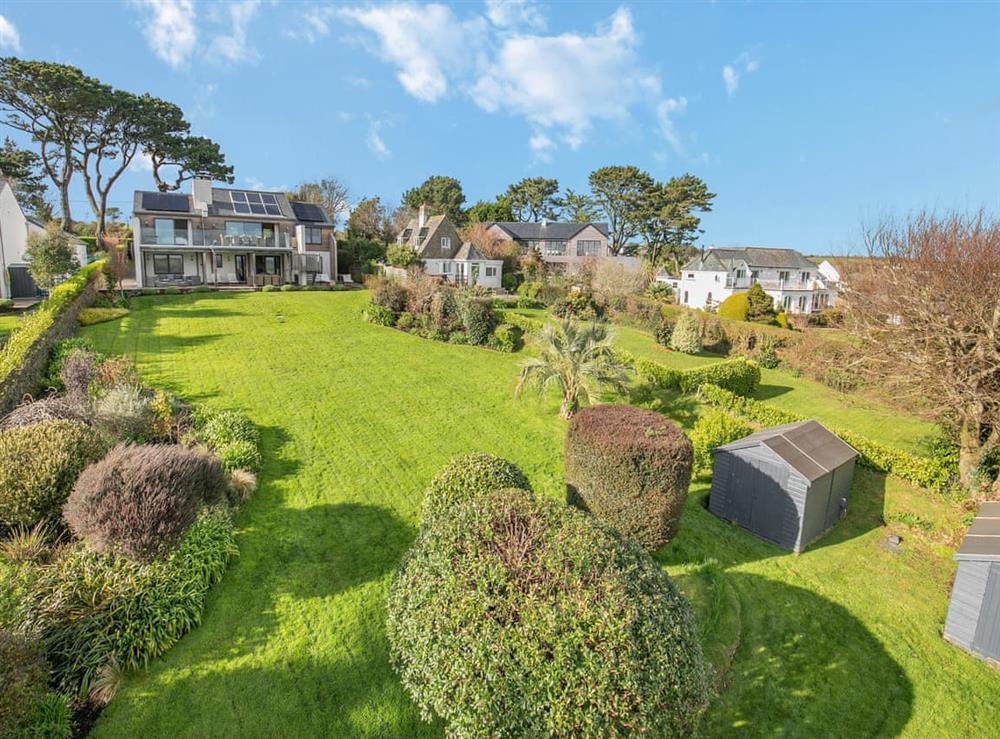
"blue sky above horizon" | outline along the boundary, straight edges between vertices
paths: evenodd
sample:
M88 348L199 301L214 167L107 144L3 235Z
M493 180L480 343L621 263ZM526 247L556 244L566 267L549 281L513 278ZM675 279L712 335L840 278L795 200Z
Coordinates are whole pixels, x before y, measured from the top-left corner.
M536 3L532 2L390 3L158 0L92 3L4 1L0 6L0 53L72 64L117 87L156 95L182 105L196 132L217 139L236 168L237 186L282 190L332 173L349 185L354 199L377 194L389 204L432 173L460 178L469 203L493 197L522 176L546 175L580 192L593 168L609 164L636 164L660 179L688 172L699 175L718 195L713 212L705 216L703 244L790 246L808 253L847 253L855 247L861 224L884 213L903 214L922 208L1000 207L1000 4L992 3ZM123 179L112 199L127 211L132 189L152 187L151 177L138 163ZM74 194L74 217L91 217L81 192Z

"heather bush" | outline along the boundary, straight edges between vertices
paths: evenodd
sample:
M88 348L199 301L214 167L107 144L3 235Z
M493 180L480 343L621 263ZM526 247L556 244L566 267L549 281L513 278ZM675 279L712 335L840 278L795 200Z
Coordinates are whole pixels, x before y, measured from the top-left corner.
M12 630L0 629L0 737L16 737L28 735L33 715L37 706L45 697L48 691L49 666L40 643L32 636Z
M462 301L461 310L462 325L470 343L480 345L487 343L494 328L495 318L490 301L484 298L474 297L467 297Z
M677 351L690 354L696 354L702 350L702 344L700 328L697 316L690 310L686 310L679 317L674 327L671 338L671 348Z
M221 577L229 560L238 553L231 520L222 510L207 511L186 532L178 547L168 557L143 565L123 557L96 553L81 544L70 547L63 557L41 571L32 588L31 607L27 609L25 627L37 631L48 654L60 689L82 697L88 694L103 671L110 667L123 670L139 669L169 649L177 640L200 622L207 592Z
M91 384L97 378L97 368L100 361L96 354L85 349L74 349L61 360L59 375L61 384L65 389L67 397L77 404L86 403Z
M106 448L98 432L86 425L70 420L55 420L10 429L0 432L0 529L22 526L32 526L42 519L56 515L69 494L78 475L87 465L101 457Z
M500 489L518 488L530 491L531 487L523 472L510 461L487 453L472 453L454 458L433 478L424 495L421 520L424 527L432 525L457 505Z
M50 356L45 378L41 381L43 386L59 390L64 388L61 376L62 365L66 358L77 350L82 350L93 353L93 348L86 339L76 337L57 342L50 351ZM96 355L97 361L101 359L100 355Z
M712 450L716 448L745 437L753 432L753 427L736 416L721 410L710 408L701 412L690 434L694 455L694 469L698 471L711 470L713 463Z
M637 546L579 512L552 501L540 501L524 490L503 490L467 501L432 527L424 528L389 587L387 629L392 663L425 719L442 718L449 736L565 736L586 737L675 736L692 734L709 697L703 657L690 605L662 569Z
M677 533L692 471L692 446L681 430L663 415L652 411L623 405L599 405L583 409L571 419L566 439L565 468L568 502L581 508L653 552L672 539Z
M199 509L205 504L224 500L228 483L220 461L212 455L175 445L129 446L120 444L103 459L84 470L77 481L64 507L64 517L72 533L98 552L120 554L137 562L146 563L171 549L197 517Z
M119 440L146 442L154 435L152 429L154 417L150 404L150 399L139 385L115 385L94 401L94 413L96 425L108 435Z
M52 420L69 420L81 423L90 423L90 418L87 408L82 405L57 396L50 396L37 401L29 401L18 406L0 421L0 431L13 428L21 427Z

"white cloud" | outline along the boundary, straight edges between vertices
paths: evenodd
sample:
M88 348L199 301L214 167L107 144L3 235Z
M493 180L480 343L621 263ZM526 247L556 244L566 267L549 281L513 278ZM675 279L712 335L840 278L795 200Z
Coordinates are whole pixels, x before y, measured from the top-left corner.
M449 76L459 73L471 63L469 49L478 48L485 25L480 17L467 22L460 22L449 7L434 3L421 6L406 1L378 7L340 8L339 15L375 33L379 43L377 53L398 68L397 78L408 93L425 102L436 102L447 93Z
M487 16L492 23L499 27L527 27L534 30L544 30L547 24L546 19L537 6L530 0L486 0Z
M656 113L661 133L666 141L670 144L676 153L683 153L683 148L672 117L676 113L684 113L687 108L687 100L684 96L679 98L666 98L657 105Z
M371 87L372 83L368 78L362 76L352 75L348 75L344 77L344 81L352 87L363 88L367 88Z
M131 0L134 4L149 11L143 22L143 31L148 43L156 55L172 67L177 68L184 65L195 49L197 38L197 31L195 25L195 13L192 0Z
M210 52L214 56L233 63L248 62L257 62L260 57L259 53L248 41L248 28L260 6L260 0L240 0L225 5L227 17L223 22L229 27L229 33L225 35L216 35L212 42Z
M152 158L146 153L142 151L139 151L132 160L128 168L131 171L141 173L153 171L153 167Z
M243 177L243 181L247 189L268 192L287 192L289 188L286 184L282 184L279 186L268 186L259 178L253 176Z
M551 161L552 153L556 149L556 144L550 137L545 134L540 132L535 132L529 139L529 145L534 155L536 161L546 162Z
M370 151L380 160L385 160L391 157L392 153L385 143L380 132L383 122L378 120L371 120L366 139L366 143Z
M16 53L20 53L22 49L19 34L14 24L7 19L2 15L0 15L0 49L9 49Z
M727 94L731 96L735 94L738 89L741 78L746 74L750 74L758 70L760 66L760 61L748 52L744 52L736 60L733 64L727 64L722 67L722 76Z

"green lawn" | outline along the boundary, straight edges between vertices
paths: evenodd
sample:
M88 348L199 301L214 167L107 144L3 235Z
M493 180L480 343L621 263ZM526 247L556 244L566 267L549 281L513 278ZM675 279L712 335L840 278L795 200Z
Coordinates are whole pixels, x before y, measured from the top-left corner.
M0 314L0 346L4 343L7 337L10 333L18 324L21 314L19 313L7 313L5 314Z
M136 299L129 317L83 331L102 351L133 354L146 378L196 401L246 410L262 428L266 459L259 491L239 513L240 556L210 597L203 624L143 673L131 675L95 727L95 736L440 736L441 726L423 724L389 667L383 628L385 590L392 570L414 537L422 488L451 456L476 449L500 454L520 464L541 494L560 498L564 423L556 417L556 400L513 400L511 391L520 357L422 340L360 321L364 293L193 294ZM678 576L702 614L702 635L714 664L732 664L718 680L725 687L707 714L704 735L813 736L986 736L1000 724L1000 675L940 640L953 568L949 548L962 512L894 480L859 473L849 517L817 547L800 556L786 554L710 516L701 505L707 481L696 480L678 538L658 556ZM931 535L904 529L901 555L879 548L888 531L878 525L883 509L914 512L936 525Z

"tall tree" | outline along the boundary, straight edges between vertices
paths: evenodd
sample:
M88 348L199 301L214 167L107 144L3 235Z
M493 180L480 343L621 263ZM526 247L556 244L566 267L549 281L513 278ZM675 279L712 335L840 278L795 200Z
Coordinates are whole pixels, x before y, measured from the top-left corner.
M861 340L856 348L879 383L920 407L928 407L957 429L960 481L972 490L992 485L992 497L1000 497L1000 475L990 483L983 470L989 451L1000 449L1000 234L1000 218L981 211L973 214L954 213L943 215L921 213L902 223L886 219L866 229L864 236L870 259L849 277L845 294L850 326Z
M329 217L336 228L338 221L342 215L348 212L350 193L346 185L333 175L314 182L303 182L291 196L294 199L319 205Z
M546 219L555 219L561 202L558 197L559 185L558 180L553 178L534 177L524 179L509 186L506 192L506 196L510 203L511 208L518 221L537 222Z
M645 185L637 200L637 212L639 232L645 243L646 257L653 266L661 266L667 259L671 260L675 273L679 271L679 259L690 248L701 233L699 212L710 211L715 194L710 192L704 182L696 176L686 174L663 183L650 180Z
M596 201L592 196L585 193L578 193L568 188L565 195L561 202L561 218L565 221L577 223L587 223L596 221L601 216L601 211Z
M52 207L47 198L47 188L41 168L40 158L34 151L19 148L11 138L5 137L3 146L0 150L0 175L12 182L15 194L19 204L28 214L45 223L52 218Z
M14 129L27 133L39 144L42 167L59 192L61 224L63 230L70 230L72 222L69 193L70 184L77 167L74 145L82 139L84 131L99 114L111 88L72 66L7 57L0 59L0 110L6 117L6 123Z
M387 244L393 240L394 235L391 221L387 214L386 208L382 205L379 197L362 199L352 210L347 221L347 234L349 238L362 238Z
M602 167L592 172L589 178L590 189L597 203L602 210L609 224L609 249L614 256L620 254L629 241L639 234L641 215L640 201L642 193L651 185L652 179L649 174L632 165Z
M157 189L161 192L177 191L185 181L198 177L206 177L213 180L230 183L234 182L234 168L226 163L225 156L218 143L206 137L189 135L186 121L183 128L152 137L146 145L145 154L150 157L153 170L153 176Z
M502 194L493 201L478 201L467 209L465 216L468 223L506 222L514 221L515 217L508 197Z
M422 205L428 206L431 215L446 215L455 225L462 225L464 221L463 206L465 199L461 184L457 179L447 176L435 175L430 177L420 185L404 192L402 199L404 206L416 210Z

